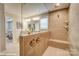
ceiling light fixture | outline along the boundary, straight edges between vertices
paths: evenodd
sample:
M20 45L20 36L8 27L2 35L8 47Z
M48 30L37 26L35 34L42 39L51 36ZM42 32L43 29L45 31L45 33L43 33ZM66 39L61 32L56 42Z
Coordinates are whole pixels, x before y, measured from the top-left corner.
M34 17L33 20L35 21L40 19L40 17Z
M60 3L56 3L56 6L60 6Z

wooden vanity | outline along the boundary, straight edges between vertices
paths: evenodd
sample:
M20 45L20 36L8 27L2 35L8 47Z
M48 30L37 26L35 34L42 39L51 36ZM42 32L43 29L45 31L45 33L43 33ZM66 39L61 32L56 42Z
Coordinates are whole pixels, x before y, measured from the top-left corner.
M44 31L46 32L40 32L26 35L21 35L20 37L20 41L19 39L20 43L20 55L23 56L41 56L44 52L48 46L48 44L49 36L50 36L48 31Z

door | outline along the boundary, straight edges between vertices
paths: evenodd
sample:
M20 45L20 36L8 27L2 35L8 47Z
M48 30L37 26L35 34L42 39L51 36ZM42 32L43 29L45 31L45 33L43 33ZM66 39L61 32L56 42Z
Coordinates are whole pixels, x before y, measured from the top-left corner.
M6 41L9 42L13 42L13 32L12 34L13 28L12 29L13 25L12 17L8 16L10 17L6 17Z

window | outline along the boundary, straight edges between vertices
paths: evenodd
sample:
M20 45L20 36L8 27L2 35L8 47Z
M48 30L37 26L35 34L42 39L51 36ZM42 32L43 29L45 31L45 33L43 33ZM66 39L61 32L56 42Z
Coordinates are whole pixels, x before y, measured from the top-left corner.
M12 22L12 17L8 16L10 17L7 17L6 25L7 31L12 31L13 21Z
M8 21L7 23L8 29L7 28L8 31L12 31L12 21Z
M40 30L47 30L48 28L48 18L47 17L45 18L40 19Z

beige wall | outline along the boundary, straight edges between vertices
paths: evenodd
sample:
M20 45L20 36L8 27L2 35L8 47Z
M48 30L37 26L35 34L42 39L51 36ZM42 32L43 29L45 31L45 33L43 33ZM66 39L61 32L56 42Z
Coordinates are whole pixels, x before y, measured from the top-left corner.
M0 4L0 51L6 50L5 49L5 23L4 10L4 5L2 4Z
M66 25L65 21L68 21L68 9L63 9L61 10L55 11L49 14L49 31L51 31L51 38L53 39L65 41L69 41L67 40L68 38L68 31L64 28Z
M72 45L71 50L72 48L72 53L76 55L78 55L79 55L79 8L78 9L79 5L79 4L75 3L77 4L72 4L70 5L69 16L69 23L70 21L69 26L69 38L71 42ZM77 54L77 53L78 53L78 54Z

